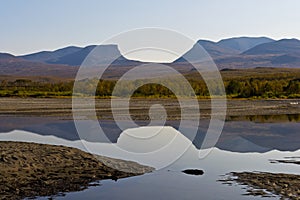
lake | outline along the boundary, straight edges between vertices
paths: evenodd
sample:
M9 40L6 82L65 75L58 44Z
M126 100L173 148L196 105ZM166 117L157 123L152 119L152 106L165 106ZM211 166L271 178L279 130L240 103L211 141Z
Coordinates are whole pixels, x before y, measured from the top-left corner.
M100 121L101 125L111 132L108 142L80 141L72 121L46 117L2 117L2 123L6 123L1 128L0 140L26 141L53 144L59 144L76 147L84 150L108 156L134 161L157 168L158 170L152 173L140 176L123 179L117 181L107 180L101 181L99 186L93 186L83 191L67 193L63 195L54 197L58 199L159 199L261 199L261 197L246 196L246 186L235 185L229 186L217 180L224 179L224 175L231 172L256 171L300 174L299 165L271 163L270 159L283 159L287 157L300 157L300 127L299 118L295 115L285 116L256 116L237 118L236 117L226 121L222 134L215 147L209 148L209 154L200 160L199 155L204 133L207 129L208 121L202 120L199 126L199 131L193 141L173 128L178 126L176 121L168 122L168 127L152 127L129 130L125 133L120 131L112 121ZM181 170L195 168L204 170L204 175L200 176L186 175ZM142 142L133 136L151 136L150 140ZM83 119L82 123L88 130L89 125ZM162 148L171 141L175 141L173 145ZM279 199L279 197L273 196L266 199ZM37 199L48 199L48 197L40 197ZM151 135L153 131L160 134ZM155 153L155 149L162 150Z

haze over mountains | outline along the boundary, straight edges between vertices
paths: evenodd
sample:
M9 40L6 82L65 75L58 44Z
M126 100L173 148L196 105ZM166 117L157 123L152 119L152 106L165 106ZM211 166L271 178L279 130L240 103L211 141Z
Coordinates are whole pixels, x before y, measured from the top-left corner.
M230 68L245 68L268 67L277 67L300 68L300 41L296 39L284 39L276 41L272 39L264 37L241 37L237 38L231 38L222 40L218 42L214 42L206 40L199 40L197 43L203 47L215 62L219 69ZM78 68L87 56L97 45L92 45L85 47L79 47L71 46L53 51L43 51L32 54L20 56L16 56L5 53L0 53L0 75L41 76L51 76L74 77ZM117 70L121 67L134 66L143 62L130 60L121 55L117 45L103 45L96 48L101 58L99 64L107 62L113 58L117 58L112 65L118 67ZM174 61L171 65L184 69L188 64L183 57L188 56L198 56L194 46L181 57Z

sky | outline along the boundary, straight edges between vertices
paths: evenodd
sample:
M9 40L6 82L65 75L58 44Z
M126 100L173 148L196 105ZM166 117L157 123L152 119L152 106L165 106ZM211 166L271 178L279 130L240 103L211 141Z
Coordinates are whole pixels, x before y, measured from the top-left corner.
M179 32L195 40L204 39L216 41L226 38L242 36L266 36L274 39L291 38L300 38L300 0L294 0L174 0L88 0L84 1L80 0L0 0L0 25L1 29L0 46L0 52L7 52L16 55L26 54L43 50L52 50L71 45L80 46L86 46L92 44L98 44L116 34L133 29L147 27L155 27L171 29Z

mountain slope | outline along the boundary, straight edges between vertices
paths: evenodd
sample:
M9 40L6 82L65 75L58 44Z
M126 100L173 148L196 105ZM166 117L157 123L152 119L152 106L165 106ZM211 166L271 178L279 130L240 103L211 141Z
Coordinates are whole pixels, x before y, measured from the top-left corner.
M83 48L78 47L71 46L67 47L53 51L44 51L31 54L22 56L18 56L26 60L40 62L49 63L53 63L59 59L59 58L76 52L81 50Z
M260 38L251 38L243 37L241 38L234 38L222 40L219 42L215 42L204 40L200 40L188 51L183 56L179 58L171 64L175 69L181 72L188 72L193 69L186 61L183 57L188 57L194 60L208 59L206 52L199 56L202 48L198 49L200 44L206 50L215 62L219 69L230 68L245 68L268 67L277 67L300 68L300 40L294 39L285 39L277 41L272 41L272 39L262 37ZM95 57L90 57L91 63L95 64L93 70L97 70L99 66L102 66L113 59L115 60L112 64L109 70L104 73L105 77L112 78L118 77L135 66L144 63L126 59L120 52L117 45L102 45L98 46L92 45L83 48L77 47L68 47L50 52L40 52L33 54L21 56L16 56L5 53L0 53L0 75L23 76L53 76L67 78L75 77L78 68L82 63L86 57L93 50L97 51ZM256 44L257 45L241 53L240 51ZM266 43L258 44L262 42Z
M202 46L210 56L214 59L220 58L223 57L235 56L255 46L266 43L273 42L274 40L264 37L256 37L258 38L250 37L241 37L239 38L231 38L222 40L218 42L214 42L206 40L201 40L197 41L197 44ZM186 61L182 58L185 57L194 58L198 56L201 56L201 50L197 49L197 45L194 45L192 49L191 49L180 58L175 61L176 62L182 62Z
M203 40L199 40L197 43L203 47L210 55L212 57L226 56L230 55L234 55L240 53L237 50L229 48L228 47L219 45L219 43L216 43L211 41Z
M95 58L90 57L91 62L88 64L95 63L88 71L92 76L95 72L99 66L103 66L103 64L109 64L113 58L115 61L111 64L109 68L103 76L110 78L120 77L124 73L135 65L144 64L141 62L129 60L122 56L118 49L117 45L102 45L97 47L94 45L82 48L74 53L69 54L58 58L54 61L47 61L48 63L44 62L27 60L21 57L17 57L13 55L4 53L0 53L0 75L4 76L27 77L29 76L42 77L74 78L78 70L78 66L80 66L86 57L91 51L95 49ZM53 53L57 55L57 50ZM34 55L40 55L38 53Z
M235 50L241 52L243 52L252 48L258 45L267 43L274 42L275 40L265 37L237 37L239 38L234 38L224 39L218 42L218 46Z
M186 59L183 58L187 58L190 60L198 60L197 58L201 59L200 57L204 58L208 58L208 55L212 58L214 59L218 57L222 57L227 56L237 55L239 52L235 50L224 47L222 47L218 46L218 44L214 42L206 40L199 40L193 47L179 58L173 62L175 63L179 63L186 62ZM208 54L207 56L205 52L203 52L203 48Z
M249 50L244 52L242 55L261 56L267 56L272 55L272 57L269 61L274 65L280 65L285 66L287 65L300 66L300 40L294 39L283 39L281 40L269 43L259 45Z
M12 59L18 59L16 57L11 54L5 53L0 53L0 59L4 59L2 60L7 59L5 60Z
M67 78L71 78L75 77L77 70L77 68L64 65L53 65L44 63L28 61L19 57L14 56L10 54L0 53L0 75L9 76L17 76L21 77L26 76L42 76L46 77L51 76Z
M96 56L95 58L89 57L89 59L93 59L94 60L99 64L103 64L109 62L116 59L115 63L118 62L121 64L127 65L131 63L131 61L123 57L120 52L117 45L103 45L95 46L97 45L92 45L84 48L74 53L61 57L54 62L50 62L56 64L64 64L72 66L80 66L85 59L89 54L89 53L94 50L96 51L92 54Z
M300 40L294 39L283 39L281 40L269 43L262 44L252 48L244 52L243 55L257 55L276 54L300 54Z
M97 45L92 45L82 48L79 49L79 50L69 54L62 56L58 58L54 61L50 61L49 63L56 64L64 64L72 66L77 66L81 65L81 64L86 57L96 46Z
M278 41L274 41L271 39L262 37L260 38L251 38L244 37L240 38L235 38L223 40L217 43L209 41L197 41L210 55L218 67L219 69L230 68L244 68L267 67L281 67L296 68L300 67L300 40L294 39L283 39ZM197 54L195 45L191 50L187 52L184 56L201 57L201 55ZM181 57L174 62L182 65L187 65L186 61ZM254 45L258 44L252 48L245 51L246 52L239 53L238 49L247 48ZM257 43L266 42L262 44Z
M134 64L139 62L129 60L122 56L119 50L117 45L91 45L83 48L77 47L68 47L54 51L38 52L33 54L21 56L19 57L27 60L36 62L40 62L50 64L56 64L74 66L80 66L85 59L89 54L89 53L95 49L95 54L97 57L91 59L95 60L99 64L103 64L115 59L114 64L125 65L129 65Z

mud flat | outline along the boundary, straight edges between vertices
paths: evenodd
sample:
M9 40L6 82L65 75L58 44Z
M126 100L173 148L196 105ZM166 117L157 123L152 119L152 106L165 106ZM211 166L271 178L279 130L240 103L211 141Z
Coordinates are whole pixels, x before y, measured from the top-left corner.
M244 195L249 195L266 197L275 195L280 197L282 199L300 200L300 175L292 174L277 173L259 172L233 172L228 175L227 179L220 180L225 183L230 185L234 183L237 183L241 185L248 185L247 193Z
M82 190L94 184L99 184L98 180L109 179L116 180L122 178L139 175L153 171L154 169L150 167L144 166L134 162L110 158L102 156L95 156L75 148L60 146L42 144L18 142L0 142L0 199L22 199L27 197L50 196L61 194L65 192L78 191ZM109 162L109 168L107 165Z
M51 116L60 117L66 119L72 119L72 99L68 98L0 98L0 115L4 116L8 115L12 116ZM236 116L269 115L300 114L300 99L273 99L268 100L227 100L227 116L232 117ZM138 120L149 120L148 112L152 104L160 104L164 106L170 120L178 120L181 116L181 109L177 100L175 99L132 98L130 102L130 113L132 118ZM185 110L190 113L189 118L195 118L195 110L199 106L201 115L199 116L202 118L210 118L211 112L211 101L206 99L199 100L197 105L189 99L184 99ZM95 104L98 119L109 120L113 119L111 108L111 103L110 99L96 99ZM119 113L121 117L126 118L123 114L124 107L120 98L119 105L116 109L116 113ZM84 108L84 98L82 101L82 113L90 112L89 108ZM221 102L215 105L219 108L225 107Z

